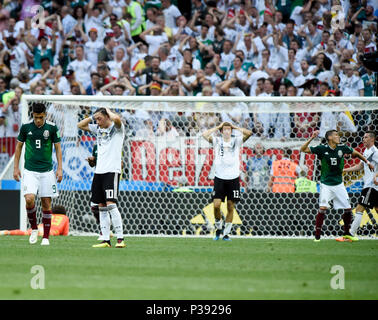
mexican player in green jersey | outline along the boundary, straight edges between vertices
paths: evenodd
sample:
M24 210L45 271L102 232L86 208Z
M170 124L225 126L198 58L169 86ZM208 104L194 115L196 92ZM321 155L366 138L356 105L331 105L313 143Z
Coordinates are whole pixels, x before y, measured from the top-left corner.
M300 149L302 152L316 154L321 163L320 196L319 211L316 217L315 242L320 241L321 231L325 215L329 209L331 200L333 204L334 209L343 209L344 211L343 217L344 225L344 236L349 234L349 230L352 218L352 211L348 194L343 182L342 176L344 165L344 154L350 154L354 157L357 157L366 162L371 170L374 170L374 168L361 153L344 144L340 144L340 138L339 133L335 130L326 131L325 138L327 143L313 147L309 147L310 142L319 135L319 131L315 131L312 136Z
M41 245L49 245L49 237L52 213L51 210L51 201L52 197L57 197L58 193L56 181L61 182L63 177L61 141L59 131L56 125L52 122L46 120L46 108L44 104L35 102L32 106L32 112L33 120L21 126L16 147L14 162L14 170L13 175L15 180L20 181L21 175L19 167L19 162L23 146L25 143L25 161L23 177L23 195L25 198L27 214L32 230L29 241L32 245L38 241L38 231L36 213L35 198L38 193L41 200L43 215L42 221L44 229L44 233ZM54 175L52 157L53 145L55 149L58 165L56 175Z

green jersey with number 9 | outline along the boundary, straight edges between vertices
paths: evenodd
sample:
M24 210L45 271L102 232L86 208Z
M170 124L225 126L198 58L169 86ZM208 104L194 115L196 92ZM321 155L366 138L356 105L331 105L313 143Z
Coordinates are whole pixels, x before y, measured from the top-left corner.
M326 145L321 144L317 146L309 148L312 154L316 154L321 162L321 178L320 182L326 185L334 186L343 183L342 175L344 166L344 155L353 153L353 149L345 144L338 144L334 150L328 144Z
M51 171L53 167L52 154L53 144L61 142L61 140L58 128L53 122L47 121L40 127L35 126L34 120L22 125L17 139L21 142L25 143L25 169L37 172L44 172Z

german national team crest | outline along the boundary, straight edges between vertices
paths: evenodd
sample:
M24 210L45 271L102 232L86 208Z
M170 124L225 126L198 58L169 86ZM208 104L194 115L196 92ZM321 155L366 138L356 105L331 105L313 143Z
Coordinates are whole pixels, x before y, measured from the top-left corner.
M343 152L340 150L339 149L338 154L339 158L341 158L343 156Z
M47 140L49 137L49 131L47 130L45 130L43 134L43 137Z

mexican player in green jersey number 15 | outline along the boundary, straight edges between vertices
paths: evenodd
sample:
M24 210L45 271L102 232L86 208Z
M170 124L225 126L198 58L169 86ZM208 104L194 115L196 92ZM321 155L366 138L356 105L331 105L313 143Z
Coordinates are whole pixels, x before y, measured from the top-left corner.
M49 237L52 213L51 210L51 201L52 197L57 197L58 193L56 181L61 182L63 178L61 140L59 131L55 123L46 120L46 108L44 104L40 103L32 103L32 115L33 119L29 122L21 126L16 147L14 162L14 169L13 176L16 181L20 181L21 176L21 172L19 168L19 162L23 146L25 143L25 163L23 177L23 188L22 193L25 198L27 214L32 230L29 241L32 245L38 241L38 230L36 213L35 198L38 193L41 200L43 214L42 221L44 229L44 233L41 245L49 245ZM53 145L55 149L58 165L56 175L54 175L52 157Z
M321 163L321 169L319 211L316 217L315 240L316 242L320 241L321 231L325 215L330 207L331 200L335 209L344 209L343 217L344 225L344 236L349 236L349 230L352 218L352 211L348 194L344 185L342 176L344 165L344 154L350 154L354 157L358 157L367 164L370 170L374 170L374 166L360 153L345 144L340 144L340 138L339 133L335 130L330 130L325 133L326 144L321 144L314 147L309 147L310 142L319 135L319 131L315 131L312 136L301 148L301 152L316 154Z

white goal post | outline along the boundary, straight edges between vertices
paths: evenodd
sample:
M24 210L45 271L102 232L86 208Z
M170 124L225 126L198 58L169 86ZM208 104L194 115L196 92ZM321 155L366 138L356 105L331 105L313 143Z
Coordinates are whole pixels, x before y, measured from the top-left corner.
M214 221L211 196L214 175L212 163L212 146L200 136L204 130L223 121L229 121L252 130L254 134L243 146L241 153L241 167L242 201L236 205L232 234L239 236L268 236L311 237L313 233L318 204L318 192L273 192L268 188L271 165L274 160L281 159L285 150L291 150L290 159L299 165L298 176L319 183L320 166L314 155L300 153L299 148L307 140L309 132L316 130L338 129L341 133L343 142L363 152L362 137L365 130L377 130L378 118L378 97L252 97L126 96L22 95L22 117L24 123L31 119L30 105L33 101L46 104L49 119L55 122L61 132L62 140L64 180L58 185L60 196L52 203L65 205L70 219L70 230L72 234L96 234L99 230L90 210L90 188L94 170L90 167L85 159L90 156L95 142L93 137L77 129L77 122L92 114L97 108L108 107L121 114L126 126L126 133L123 156L123 170L120 186L119 205L126 235L172 235L179 236L212 235ZM354 209L361 189L361 173L357 172L343 176ZM339 235L342 231L341 214L336 211L325 218L323 234L330 237ZM378 215L374 210L364 215L359 234L371 238L375 237L378 219ZM20 229L28 228L23 197L20 197ZM182 180L190 192L177 192L173 191ZM262 161L255 158L257 145L262 146ZM345 165L350 166L356 163L356 159L346 158ZM225 206L221 205L222 214L226 214ZM321 142L320 138L311 143L315 145Z

